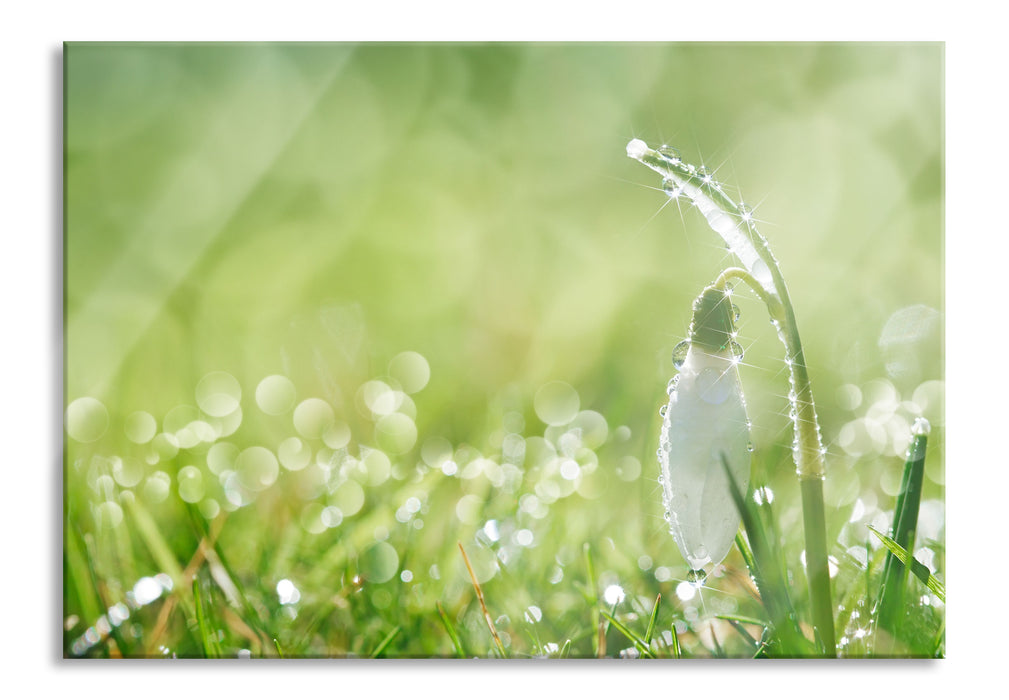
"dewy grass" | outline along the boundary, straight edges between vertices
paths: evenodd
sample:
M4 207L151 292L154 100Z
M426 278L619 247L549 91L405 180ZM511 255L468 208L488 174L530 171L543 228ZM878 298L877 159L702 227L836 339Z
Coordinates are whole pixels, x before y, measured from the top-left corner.
M627 144L627 154L662 176L662 188L670 198L685 198L699 210L709 225L724 241L743 266L725 271L719 279L720 284L733 278L743 281L755 291L764 303L786 352L785 361L789 371L791 416L794 424L793 456L801 487L806 558L813 625L818 643L824 655L835 656L836 651L826 543L823 496L824 454L812 392L794 313L783 277L767 242L758 231L751 210L746 204L734 202L708 170L684 162L677 150L666 146L653 150L641 139L634 139Z
M920 418L913 426L914 435L907 456L894 516L892 539L897 546L913 550L922 487L927 438L930 427L926 420ZM907 568L892 552L887 555L877 609L877 622L880 627L897 635L902 611Z

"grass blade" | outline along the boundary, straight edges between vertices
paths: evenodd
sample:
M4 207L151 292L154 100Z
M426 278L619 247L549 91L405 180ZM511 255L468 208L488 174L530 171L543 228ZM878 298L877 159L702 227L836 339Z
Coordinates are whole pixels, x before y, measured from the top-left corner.
M758 641L744 628L742 623L730 616L717 615L716 618L728 620L727 621L732 625L733 629L739 633L754 649L758 649L760 645Z
M600 614L606 618L613 627L614 627L629 640L630 640L641 655L650 658L654 658L654 654L650 650L647 643L619 621L612 615L604 610L600 610Z
M97 591L96 579L90 559L86 554L83 538L75 526L68 521L64 528L64 553L66 564L66 570L77 594L81 614L86 623L93 624L103 612L102 606Z
M901 485L895 510L891 538L894 543L906 550L913 549L922 487L927 440L927 435L914 435L904 467ZM903 609L903 602L906 585L906 568L902 561L890 551L886 560L877 609L877 620L881 628L896 634Z
M195 606L196 622L205 658L221 658L221 652L217 638L217 631L213 627L208 617L208 609L205 602L198 577L193 577L192 589Z
M586 542L583 546L583 551L586 565L587 587L586 597L591 611L591 629L599 631L593 637L593 655L598 658L605 654L604 644L605 640L605 634L602 628L598 607L598 592L595 577L590 545Z
M944 584L934 577L927 567L910 556L908 552L891 538L881 533L870 525L869 530L875 534L892 554L903 564L909 567L912 574L926 585L925 586L945 604L945 593Z
M738 510L752 550L752 560L755 567L752 571L763 604L769 616L783 656L808 656L810 651L808 643L799 630L794 613L780 569L772 558L770 546L758 515L744 497L734 479L723 454L722 462L729 484L731 496Z
M399 633L401 630L401 626L396 626L371 653L370 658L374 659L379 657L382 653Z
M661 598L661 594L657 594L657 595L646 631L644 638L645 645L650 645L655 627L657 619Z
M458 658L465 659L467 655L458 634L443 608L440 602L436 602L436 607L441 620L452 642L457 654Z
M495 627L493 620L485 603L483 593L461 542L459 542L458 546L461 552L475 590L478 600L480 606L496 647L502 658L508 658L502 642Z
M674 659L682 659L682 652L677 633L675 622L670 626L671 634L671 642L670 647Z

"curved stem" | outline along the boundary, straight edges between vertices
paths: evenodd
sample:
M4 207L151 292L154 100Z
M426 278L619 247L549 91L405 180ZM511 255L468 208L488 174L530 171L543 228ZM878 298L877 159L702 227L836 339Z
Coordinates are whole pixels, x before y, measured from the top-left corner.
M749 208L729 198L710 172L683 162L674 149L650 149L642 140L634 139L627 146L627 155L663 176L663 189L671 196L686 196L704 215L710 227L719 234L746 269L732 268L722 273L718 280L737 278L747 283L764 302L786 350L786 358L792 390L789 395L794 425L793 456L801 486L807 571L813 623L819 644L825 655L836 656L835 636L826 543L823 491L824 466L822 446L811 386L793 309L780 269L766 241L757 230Z

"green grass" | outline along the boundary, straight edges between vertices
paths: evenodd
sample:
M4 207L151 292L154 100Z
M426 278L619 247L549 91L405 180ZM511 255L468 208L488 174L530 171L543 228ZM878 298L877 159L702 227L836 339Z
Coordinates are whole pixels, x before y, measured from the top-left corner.
M868 528L889 534L902 476L901 428L918 405L932 421L912 552L938 583L945 580L941 333L927 314L893 347L878 344L889 321L908 309L942 310L942 50L940 45L319 45L70 45L65 49L65 399L71 411L64 451L63 653L68 657L618 657L695 658L787 655L814 643L799 486L794 475L780 347L757 298L740 290L741 377L753 426L752 483L766 488L745 535L698 589L665 527L655 456L672 350L687 332L690 299L726 265L702 219L677 210L623 155L628 138L671 139L726 165L718 172L764 200L756 212L788 276L827 450L823 510L836 638L841 656L872 655L873 624L889 549ZM915 611L892 654L930 657L944 654L943 598L909 575L904 595ZM295 397L256 401L264 377L286 376ZM234 378L241 396L206 396L219 371ZM420 389L403 351L423 355L430 378ZM739 85L729 97L711 87Z

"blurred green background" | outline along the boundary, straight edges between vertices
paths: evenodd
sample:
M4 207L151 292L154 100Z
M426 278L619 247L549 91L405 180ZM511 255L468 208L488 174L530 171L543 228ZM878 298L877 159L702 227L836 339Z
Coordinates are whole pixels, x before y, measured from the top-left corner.
M185 465L202 470L205 516L234 510L220 538L268 589L282 576L311 578L308 560L341 542L347 550L329 573L351 576L383 526L402 566L411 566L417 607L464 598L469 580L426 579L431 564L457 567L456 540L471 543L488 519L535 532L539 558L521 564L519 578L542 580L588 542L608 552L599 567L621 581L640 576L643 596L665 583L653 566L683 567L662 520L654 454L672 347L685 337L692 298L732 260L700 216L667 202L654 175L625 156L629 138L676 145L686 161L717 168L717 177L754 207L791 292L828 448L829 536L842 536L860 502L865 522L893 507L908 423L922 413L934 423L925 495L942 509L943 55L942 44L69 44L65 47L65 400L94 397L107 412L106 428L67 442L67 522L102 550L101 503L142 487L155 471L168 475L175 490ZM256 388L268 374L290 377L298 399L323 398L353 438L324 459L359 458L381 441L374 406L362 405L362 385L376 378L409 396L416 437L401 454L389 448L391 478L364 482L364 507L320 534L305 525L304 503L324 502L340 485L327 468L306 491L304 471L282 469L275 488L232 504L205 455L217 439L272 449L296 433L290 412L276 417L257 409ZM741 293L742 374L760 466L778 489L785 529L799 517L786 449L790 442L781 348L756 298ZM547 382L563 382L577 393L579 409L599 412L607 423L595 462L533 527L519 501L550 469L532 461L532 443L546 428L533 399ZM163 418L180 405L197 417L196 385L210 372L227 372L241 387L241 424L215 436L171 454L123 436L129 415L144 410L169 434ZM461 446L503 465L511 434L527 439L515 482L459 478L422 455L424 444L451 445L462 472ZM133 532L110 559L92 556L112 599L159 566ZM184 566L196 545L174 492L147 505ZM427 526L400 540L392 512L418 483ZM390 362L404 350L422 354L431 373L425 387L408 392ZM398 655L440 655L452 649L433 626ZM306 655L354 653L353 643L334 633L299 649ZM379 600L353 623L381 638L378 620L393 613ZM81 617L81 592L68 583L65 612ZM465 518L456 505L465 493L478 513ZM124 460L136 464L137 477L118 478ZM66 638L74 640L91 621L80 620Z

